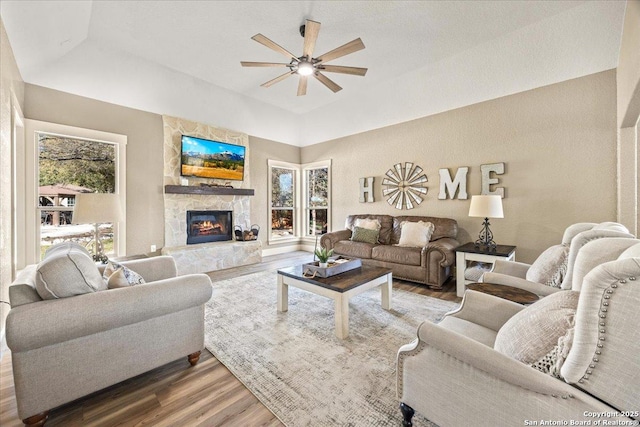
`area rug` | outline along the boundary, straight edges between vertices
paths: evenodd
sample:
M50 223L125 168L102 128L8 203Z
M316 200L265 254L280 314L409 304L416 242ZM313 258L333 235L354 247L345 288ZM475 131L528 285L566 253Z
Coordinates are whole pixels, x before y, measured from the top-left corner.
M380 308L380 288L369 290L350 301L350 336L340 341L334 334L334 301L289 286L289 312L278 313L276 307L276 271L268 271L213 283L213 295L205 310L205 346L288 427L307 426L401 426L401 416L395 390L396 379L395 359L398 348L415 339L418 325L425 320L438 321L446 312L456 308L458 304L399 290L393 290L391 311ZM433 426L417 413L414 419L414 426Z

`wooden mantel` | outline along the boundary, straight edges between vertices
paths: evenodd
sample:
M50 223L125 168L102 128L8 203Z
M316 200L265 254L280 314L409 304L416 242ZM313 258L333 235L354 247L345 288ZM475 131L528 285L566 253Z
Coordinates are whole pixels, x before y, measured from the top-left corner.
M214 195L230 195L253 196L255 192L254 189L235 188L225 187L194 186L169 185L165 185L165 193L178 194Z

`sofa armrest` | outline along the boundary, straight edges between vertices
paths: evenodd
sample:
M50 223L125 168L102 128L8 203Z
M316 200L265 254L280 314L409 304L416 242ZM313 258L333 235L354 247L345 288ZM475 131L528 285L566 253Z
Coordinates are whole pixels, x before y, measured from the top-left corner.
M526 307L522 305L502 298L471 290L466 290L461 304L459 308L446 315L466 320L485 327L497 332L508 320L521 310Z
M496 260L491 268L491 272L517 277L522 279L526 279L526 274L531 266L530 264L512 261Z
M436 259L438 256L440 259L439 263L440 267L447 267L453 265L455 261L455 254L454 249L460 245L458 241L452 238L447 237L431 241L422 249L422 258L423 268L430 264L431 258Z
M485 272L481 278L481 282L515 287L521 289L531 292L544 297L561 290L560 288L556 288L542 284L525 280L525 279L503 274L491 272Z
M346 230L341 230L325 234L321 237L320 242L321 246L328 250L333 249L338 241L345 240L349 240L352 234L351 230L345 229Z
M177 269L174 258L170 256L156 256L153 257L121 262L120 263L139 274L144 278L146 282L153 282L177 276Z
M210 299L212 292L211 282L208 276L203 274L193 274L140 285L90 293L62 299L46 300L17 307L11 310L7 318L6 338L9 348L15 352L30 350L55 344L144 321L204 304Z

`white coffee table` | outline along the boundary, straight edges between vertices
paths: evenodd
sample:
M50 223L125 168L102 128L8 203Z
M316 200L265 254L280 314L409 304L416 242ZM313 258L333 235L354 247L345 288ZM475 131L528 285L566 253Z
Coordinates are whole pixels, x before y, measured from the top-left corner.
M345 339L349 334L349 299L377 286L381 287L381 307L387 310L391 309L392 283L392 273L390 269L378 267L365 266L337 275L327 278L316 277L312 278L303 275L303 265L278 270L277 297L277 308L279 312L288 312L288 287L291 286L335 300L335 334L340 339Z

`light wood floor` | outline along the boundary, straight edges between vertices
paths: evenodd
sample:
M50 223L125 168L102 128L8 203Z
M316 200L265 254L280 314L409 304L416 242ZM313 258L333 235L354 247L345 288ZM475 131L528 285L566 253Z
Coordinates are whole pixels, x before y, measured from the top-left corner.
M281 422L223 365L208 351L204 349L199 363L194 367L190 367L186 357L93 394L55 409L51 413L47 426L200 426L204 427L233 426L282 426ZM306 252L295 252L267 257L259 264L218 271L209 274L213 281L222 280L262 271L285 267L311 261L312 255ZM11 354L5 354L0 363L0 427L23 426L17 415L11 365ZM443 291L433 291L424 286L394 279L394 288L448 300L459 301L455 293L455 281L448 282Z

